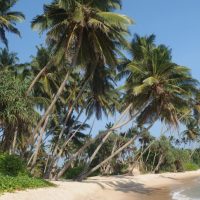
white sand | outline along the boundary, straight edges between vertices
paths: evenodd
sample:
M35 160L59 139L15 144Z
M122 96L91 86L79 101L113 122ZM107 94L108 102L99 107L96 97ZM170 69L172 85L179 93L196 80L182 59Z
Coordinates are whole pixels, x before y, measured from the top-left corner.
M192 171L194 172L176 173L152 174L133 176L123 176L101 177L94 177L87 180L81 183L79 182L65 181L53 182L58 186L56 187L47 188L28 190L24 191L20 191L13 193L7 193L1 196L0 195L0 200L130 200L135 200L150 199L152 194L160 191L160 188L179 184L183 181L191 178L200 177L200 171ZM159 199L167 199L163 197Z

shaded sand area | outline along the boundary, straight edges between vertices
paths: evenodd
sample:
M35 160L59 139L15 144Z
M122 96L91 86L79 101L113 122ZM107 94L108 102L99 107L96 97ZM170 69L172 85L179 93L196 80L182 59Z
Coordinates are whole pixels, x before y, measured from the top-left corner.
M192 171L194 172L176 173L152 174L133 176L123 176L101 177L96 177L90 178L86 181L79 183L80 182L65 181L53 182L58 186L53 188L48 188L36 189L24 191L20 191L13 193L7 193L1 196L0 195L0 200L145 200L149 199L156 200L167 200L171 199L170 194L171 189L177 187L182 184L187 183L192 179L200 177L200 171Z

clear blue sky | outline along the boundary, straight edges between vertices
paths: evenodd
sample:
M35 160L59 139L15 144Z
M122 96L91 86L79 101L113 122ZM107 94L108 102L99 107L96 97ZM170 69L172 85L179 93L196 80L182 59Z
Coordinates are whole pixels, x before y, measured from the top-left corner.
M130 29L132 34L137 33L141 35L155 34L157 37L157 43L162 43L172 48L174 62L191 68L193 76L199 80L200 80L200 22L199 24L200 16L200 0L135 0L123 0L123 10L120 12L129 16L134 19L135 23ZM22 34L22 39L20 39L15 36L9 34L9 44L10 50L18 52L21 61L28 61L31 55L35 54L35 46L44 42L44 37L40 37L37 33L32 31L30 27L30 22L35 15L42 13L42 4L50 2L50 0L20 0L16 6L15 9L23 12L26 16L26 21L18 26ZM96 124L95 129L105 126L105 121ZM154 129L157 130L158 126Z

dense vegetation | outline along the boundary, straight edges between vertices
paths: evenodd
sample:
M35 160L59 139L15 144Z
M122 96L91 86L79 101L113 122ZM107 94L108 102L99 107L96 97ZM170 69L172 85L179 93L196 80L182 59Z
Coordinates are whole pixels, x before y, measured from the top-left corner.
M10 192L16 190L20 190L30 188L35 188L53 186L53 184L39 178L35 178L30 175L26 168L26 166L24 162L18 156L5 154L1 154L0 157L0 193L5 192Z
M0 31L1 47L0 54L0 152L0 172L1 176L0 191L45 186L49 184L38 178L32 178L29 173L36 177L53 179L70 178L81 180L91 175L132 174L136 166L144 173L150 172L155 173L167 171L177 172L187 170L197 170L200 166L200 161L198 145L200 131L199 126L200 97L199 82L191 76L190 68L174 63L170 49L163 44L157 45L155 41L155 35L145 36L134 35L131 43L126 39L129 34L129 26L135 23L129 17L117 13L117 9L122 9L122 4L120 0L52 0L51 4L45 5L43 14L36 16L32 22L32 28L46 34L46 43L37 47L37 52L28 63L20 63L17 53L8 51L7 30L20 35L19 30L15 28L16 23L24 18L23 13L11 11L13 6L18 0L0 0ZM98 133L92 128L95 122L107 116L111 118L120 115L118 120L114 124L109 123ZM161 127L156 138L151 135L151 129L157 121ZM96 119L90 124L92 116ZM17 156L21 156L22 161ZM129 54L129 58L125 57Z

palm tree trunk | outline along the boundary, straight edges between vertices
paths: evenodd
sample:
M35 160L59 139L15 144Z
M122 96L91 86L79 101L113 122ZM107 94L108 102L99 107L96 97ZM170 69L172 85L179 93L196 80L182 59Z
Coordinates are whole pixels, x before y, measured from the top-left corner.
M192 158L192 157L197 149L195 149L197 148L193 149L189 157L190 157L191 160Z
M68 144L73 138L80 129L86 122L88 119L87 117L85 120L77 130L67 139L60 149L58 154L57 154L55 158L54 157L51 164L52 166L50 170L50 173L49 178L52 179L53 177L54 172L55 174L55 170L58 160L59 162L59 159L62 155L64 150Z
M154 155L152 166L151 172L153 172L153 168L155 164L155 160L157 155L157 151Z
M49 164L50 155L49 153L46 161L45 166L43 173L45 175L47 170L48 162ZM52 145L52 143L50 148L51 150Z
M163 159L163 154L161 154L159 158L159 159L158 163L153 171L155 173L159 170L161 163L162 165Z
M14 154L15 152L15 146L16 148L17 135L18 133L17 128L14 133L14 136L12 146L10 150L10 154Z
M39 150L41 146L43 137L45 133L46 125L47 127L48 121L50 116L48 115L41 130L41 132L39 136L37 144L35 146L35 150L33 154L31 167L32 171L33 174L34 171L34 167L36 163L38 155Z
M53 152L53 155L55 155L58 149L58 147L60 143L60 142L65 130L65 123L66 125L68 121L74 108L74 107L77 103L79 99L83 93L90 79L90 76L86 81L83 86L79 92L79 93L76 98L69 110L65 120L64 123L64 125L59 135L58 140Z
M52 171L54 164L54 162L56 162L58 155L57 151L58 149L58 145L60 144L57 144L57 147L55 147L53 152L51 162L49 163L48 170L46 168L45 173L45 177L50 178L52 173L51 171ZM63 132L61 136L61 138L65 130L65 124L66 124L68 120L67 117L68 119L68 113L65 119L64 125L61 131L62 132ZM69 141L68 141L70 138L70 136L69 136L66 141L62 146L60 150L63 148L64 148L65 148ZM77 116L75 121L77 121L81 115L84 109L85 108L82 108L78 115L79 116ZM86 119L84 123L86 122L87 118ZM64 149L61 151L63 152ZM76 134L76 131L75 132Z
M122 124L118 126L112 128L104 132L104 134L100 134L98 135L93 139L92 139L84 144L84 146L79 149L69 160L69 161L65 163L63 167L58 174L54 176L54 179L57 180L61 177L62 177L65 172L70 166L72 163L76 158L78 156L82 153L83 153L85 149L95 142L97 139L101 139L101 138L103 139L107 133L114 130L122 127L125 123L124 124ZM127 124L127 121L126 123Z
M52 60L50 60L46 65L37 75L31 83L31 84L28 89L26 93L27 96L29 94L36 83L40 78L43 74L48 68L52 63Z
M89 160L85 168L81 174L80 175L80 180L83 173L84 174L85 174L89 167L92 162L99 151L108 138L112 133L112 131L109 131L102 140L101 142L95 150ZM119 119L113 126L111 129L113 128L117 128L116 127L123 118L129 111L132 105L133 104L130 104L121 115ZM130 122L130 120L127 121ZM125 124L127 123L126 121Z
M143 150L138 158L137 158L132 167L131 172L131 174L135 166L135 164L139 163L138 162L143 156L150 148L155 142L154 140L153 142L152 142Z
M59 98L65 87L66 82L69 76L71 71L75 67L77 62L78 56L80 49L82 41L83 35L83 29L81 29L80 34L80 39L79 37L77 48L74 56L73 59L71 67L71 69L70 71L69 69L58 91L50 105L42 118L39 122L37 126L34 131L34 132L33 136L34 135L37 133L40 128L42 124L45 120L46 118L51 112L53 108L53 107Z
M41 127L43 123L47 117L51 112L54 106L61 94L65 87L66 82L69 76L69 70L65 77L58 91L50 105L47 110L43 116L34 130L33 135L36 135L38 131Z
M147 157L145 162L147 162L149 158L151 151L151 149L149 149Z
M114 157L120 153L132 143L133 143L133 141L138 137L136 136L133 137L125 144L116 151L111 155L95 167L93 168L88 172L84 174L84 176L80 177L82 178L78 180L81 181L88 176L97 170L102 166L109 161Z

